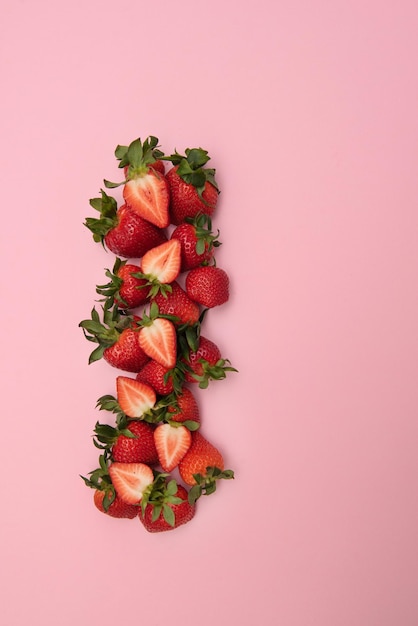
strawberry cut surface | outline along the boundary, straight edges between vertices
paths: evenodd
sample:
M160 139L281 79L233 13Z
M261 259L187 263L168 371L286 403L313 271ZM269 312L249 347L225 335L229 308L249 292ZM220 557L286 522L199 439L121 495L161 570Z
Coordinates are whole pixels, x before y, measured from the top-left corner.
M177 352L176 345L176 333L175 328L172 322L163 318L156 318L151 325L143 327L139 332L139 343L143 351L152 359L156 361L166 368L173 368L176 363L176 356Z
M126 182L123 189L123 196L126 204L142 218L160 228L164 228L168 226L170 221L168 209L169 203L169 188L164 176L157 173L151 167L145 175L138 176Z
M180 271L181 259L181 248L179 240L173 239L151 249L143 256L141 266L144 274L158 280L161 283L171 283L176 279Z
M190 431L184 426L173 427L169 424L163 424L158 426L154 432L154 439L161 467L168 472L172 471L179 463L187 452L191 445L192 439Z
M116 380L117 394L117 398L122 411L131 418L140 418L149 410L153 407L156 401L156 395L154 389L148 385L138 380L123 376L119 376Z
M147 487L152 484L154 477L153 473L150 467L142 463L121 463L115 462L109 466L109 474L117 494L123 501L129 504L136 504L140 502Z

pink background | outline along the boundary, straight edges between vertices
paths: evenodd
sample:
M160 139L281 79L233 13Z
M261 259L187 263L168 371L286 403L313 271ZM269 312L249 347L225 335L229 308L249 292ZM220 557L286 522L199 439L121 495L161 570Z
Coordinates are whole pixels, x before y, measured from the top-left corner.
M2 176L2 350L1 543L3 619L6 626L143 623L152 626L170 625L411 626L418 624L417 583L417 323L418 9L415 1L303 1L213 2L3 1L0 44L2 52L1 172ZM102 362L87 366L89 348L77 324L88 315L96 297L94 288L114 259L93 242L82 224L104 179L116 176L115 145L155 133L166 151L201 145L210 152L222 192L214 224L222 232L218 263L231 274L231 302L209 314L205 331L240 371L199 394L204 431L220 448L237 477L201 503L194 521L172 533L148 535L137 522L113 520L97 512L79 476L97 467L97 452L91 442L98 396L114 392L115 371Z

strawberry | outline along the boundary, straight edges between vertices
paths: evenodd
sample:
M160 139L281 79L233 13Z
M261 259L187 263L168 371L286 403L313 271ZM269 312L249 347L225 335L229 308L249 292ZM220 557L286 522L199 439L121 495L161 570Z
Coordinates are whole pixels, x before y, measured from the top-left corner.
M138 515L139 519L148 532L160 532L172 530L190 521L195 516L195 504L188 503L188 492L182 485L178 485L175 480L171 480L167 483L163 474L160 474L155 480L152 486L146 490L142 499L141 504L140 511Z
M185 422L190 423L200 424L200 416L199 407L193 394L188 387L184 386L179 394L176 394L172 400L171 404L168 405L166 419L171 421L185 423Z
M132 519L138 515L138 507L126 503L117 495L111 480L108 470L109 461L104 454L99 457L99 468L90 473L90 478L82 477L86 485L94 489L94 503L98 510L112 517L119 518L127 518Z
M151 386L157 394L164 395L169 394L174 390L173 378L170 374L170 369L163 366L156 361L151 359L145 364L137 374L136 379Z
M106 269L106 275L111 281L104 285L100 285L96 287L96 292L104 296L109 308L116 304L118 308L125 309L135 308L143 304L148 300L149 294L149 290L146 279L136 278L135 273L142 272L140 267L133 264L129 264L117 257L114 264L112 272Z
M167 472L172 471L179 463L190 447L191 443L191 432L184 425L171 425L166 423L158 425L154 432L154 437L155 445L161 467Z
M140 502L144 492L154 481L154 475L151 469L148 465L141 463L123 463L113 462L109 467L108 471L117 495L125 502L129 504L137 504Z
M154 299L159 308L160 314L174 316L179 319L175 324L193 324L198 321L200 313L199 306L191 300L182 287L175 281L171 285L171 292L159 293L156 295Z
M178 468L181 477L186 484L193 486L189 493L189 502L195 502L198 497L203 494L208 495L216 490L216 481L223 478L230 479L234 477L233 470L224 470L224 461L222 455L216 447L212 444L198 431L191 434L192 440L191 446L179 464Z
M134 519L138 514L138 507L135 505L125 503L116 493L110 505L105 506L106 493L101 490L95 490L94 495L94 503L98 510L109 515L110 516L116 518L123 518Z
M152 167L156 160L155 152L158 139L150 136L143 144L139 137L128 146L117 146L115 153L120 162L119 167L127 168L125 180L121 183L115 183L105 180L104 183L107 188L113 188L123 184L123 196L126 204L142 218L160 228L165 228L170 224L169 211L169 188L165 177Z
M208 152L199 148L185 149L185 156L176 153L163 159L173 162L174 167L168 171L166 177L170 191L170 206L171 222L177 225L183 222L188 217L194 218L197 214L201 213L212 216L217 204L219 190L215 178L215 170L204 167L210 159Z
M117 398L120 408L128 417L135 418L141 418L152 409L156 401L156 395L154 389L148 385L138 380L123 376L118 376L116 380Z
M229 297L229 277L225 271L215 266L202 266L191 270L186 277L186 290L187 294L192 300L205 307L210 308L221 305L228 301Z
M193 383L199 383L199 388L206 388L210 380L220 380L225 378L228 371L237 371L236 369L228 365L229 361L222 358L221 353L217 345L201 335L198 340L198 346L196 350L190 350L183 360L186 365L185 376L185 381Z
M139 342L137 322L133 316L121 316L115 306L112 311L106 304L103 308L103 323L94 307L90 319L83 320L79 324L88 340L99 344L97 348L90 354L89 363L96 361L103 357L110 365L119 369L135 373L139 371L148 360L148 356L142 349Z
M222 244L218 241L219 232L214 236L211 230L211 221L209 216L200 213L194 218L186 218L185 222L178 225L172 232L171 237L179 240L181 245L181 272L186 271L202 265L208 264L214 256L214 247L218 247Z
M150 250L143 256L141 265L143 274L137 276L147 279L151 288L150 293L151 298L155 297L159 292L165 293L172 290L170 284L176 279L180 271L181 255L181 247L178 240L170 240Z
M132 421L124 420L124 427L119 424L117 428L97 422L94 430L95 434L95 446L110 452L113 461L125 463L145 463L151 465L157 463L159 459L155 445L154 438L154 430L150 424L142 421Z
M86 218L84 225L92 232L94 241L100 242L109 250L115 254L127 258L140 258L150 249L167 241L167 237L163 230L146 221L124 204L118 210L116 200L101 190L101 197L90 199L90 205L100 212L100 218Z
M169 320L160 316L158 306L153 302L148 316L144 314L140 323L141 327L139 334L139 343L144 352L152 359L158 362L164 367L171 369L175 366L177 357L176 338L176 332L174 324Z

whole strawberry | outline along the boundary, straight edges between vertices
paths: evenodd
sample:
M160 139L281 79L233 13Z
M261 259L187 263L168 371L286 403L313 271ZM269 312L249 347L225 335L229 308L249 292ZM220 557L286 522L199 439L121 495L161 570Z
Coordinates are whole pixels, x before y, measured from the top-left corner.
M111 308L115 303L119 309L132 309L146 303L149 297L149 289L146 279L139 278L134 274L143 272L140 266L124 261L117 257L114 264L112 272L106 270L106 275L111 281L106 284L97 286L96 290L98 294L105 296L108 308Z
M170 368L165 367L156 361L151 359L138 371L136 379L151 386L158 394L163 395L170 394L174 388L174 383Z
M189 350L182 360L185 365L185 381L192 383L199 383L199 388L206 388L211 380L220 380L225 378L228 371L237 371L236 369L228 365L229 361L222 358L219 347L215 343L201 335L198 340L198 346L196 350Z
M198 321L200 314L199 306L191 299L180 285L175 281L171 283L171 292L167 291L164 293L159 292L154 299L159 309L160 314L169 315L177 317L179 319L174 324L193 324Z
M141 506L138 515L139 519L147 531L152 533L172 530L187 523L194 517L196 508L194 504L189 503L187 490L182 486L177 484L175 480L171 480L167 483L164 475L160 474L155 480L152 486L147 489L141 501Z
M79 324L88 340L97 343L98 347L90 354L89 364L103 358L112 366L122 370L136 373L142 368L149 358L139 344L137 320L131 316L121 316L115 306L112 310L104 306L103 311L103 323L94 307L91 313L91 319L82 320Z
M174 166L166 175L170 191L170 208L171 222L177 225L183 222L189 217L193 218L200 213L212 216L217 204L219 191L215 178L215 170L204 166L210 159L208 152L199 148L185 149L185 157L176 152L171 156L163 158L172 162Z
M199 431L192 432L192 442L187 452L180 462L178 468L181 477L186 484L193 486L189 494L189 501L194 501L203 494L208 495L216 490L216 481L220 479L230 479L234 477L233 470L224 470L224 462L223 457L219 450L204 437Z
M167 237L164 231L144 219L124 204L118 210L116 200L101 189L101 197L90 199L90 205L100 213L100 218L86 218L85 225L93 234L94 241L102 243L105 247L116 255L126 258L140 258L149 250L167 241Z
M215 266L203 266L191 270L186 277L186 292L190 299L205 307L210 308L221 305L228 301L229 297L229 278L226 272L222 269Z
M158 456L154 440L154 430L151 425L143 421L125 420L125 424L119 424L116 428L106 424L101 424L97 422L94 430L97 447L108 451L113 461L124 463L144 463L152 465L158 462Z
M215 248L221 245L218 239L219 231L215 236L212 232L211 220L209 216L204 214L199 214L194 218L186 218L185 222L178 225L173 231L171 237L179 240L181 245L181 271L186 271L202 265L207 265L213 257Z
M123 518L134 519L138 514L138 507L135 505L125 503L116 493L110 504L106 505L106 492L102 490L95 490L94 495L94 504L99 511L115 518Z

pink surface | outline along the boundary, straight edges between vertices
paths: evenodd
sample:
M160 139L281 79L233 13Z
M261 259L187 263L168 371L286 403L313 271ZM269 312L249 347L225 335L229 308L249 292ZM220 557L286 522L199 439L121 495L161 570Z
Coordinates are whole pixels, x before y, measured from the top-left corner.
M2 65L2 329L3 435L2 456L2 614L6 626L141 623L152 625L333 626L414 626L418 623L417 586L417 270L418 10L415 2L306 2L181 2L22 2L3 2L1 33ZM214 496L203 500L194 521L172 533L149 536L136 521L116 521L98 513L79 476L96 467L97 453L91 442L97 397L114 391L115 372L103 362L87 366L89 347L77 325L94 306L95 287L112 261L81 224L92 213L88 201L115 172L114 146L155 133L166 151L200 145L209 151L223 193L214 223L224 241L217 262L231 274L231 301L208 316L206 331L239 370L199 395L205 432L220 446L237 479L222 485Z

